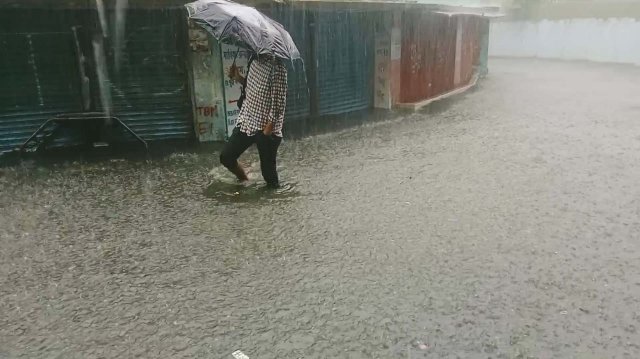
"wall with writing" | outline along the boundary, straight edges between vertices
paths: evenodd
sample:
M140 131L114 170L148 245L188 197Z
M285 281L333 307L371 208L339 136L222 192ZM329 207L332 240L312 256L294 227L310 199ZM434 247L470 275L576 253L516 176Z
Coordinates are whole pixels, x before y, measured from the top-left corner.
M191 79L194 126L195 134L200 142L221 141L225 139L226 131L224 95L221 70L222 66L220 49L217 42L205 31L191 23L189 28L190 54L189 59L191 66L190 81Z

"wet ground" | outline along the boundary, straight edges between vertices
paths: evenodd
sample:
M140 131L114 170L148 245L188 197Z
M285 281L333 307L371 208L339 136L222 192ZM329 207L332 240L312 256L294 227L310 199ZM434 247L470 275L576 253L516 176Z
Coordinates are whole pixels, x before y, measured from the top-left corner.
M490 76L479 88L440 112L410 115L399 119L283 144L280 173L289 185L277 193L236 186L216 162L216 154L178 154L152 163L117 161L47 167L29 164L3 170L0 182L0 358L229 358L236 349L252 358L640 358L640 72L640 68L590 64L492 59ZM244 158L252 167L254 183L260 182L256 153Z

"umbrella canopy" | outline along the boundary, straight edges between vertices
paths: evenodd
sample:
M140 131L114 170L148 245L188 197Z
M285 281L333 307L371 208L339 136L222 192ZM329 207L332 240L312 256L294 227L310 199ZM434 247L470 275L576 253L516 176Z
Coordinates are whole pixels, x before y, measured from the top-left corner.
M224 0L199 0L186 5L190 19L210 33L218 40L249 48L258 54L271 54L283 59L293 60L301 58L298 50L290 35L282 25L252 7Z

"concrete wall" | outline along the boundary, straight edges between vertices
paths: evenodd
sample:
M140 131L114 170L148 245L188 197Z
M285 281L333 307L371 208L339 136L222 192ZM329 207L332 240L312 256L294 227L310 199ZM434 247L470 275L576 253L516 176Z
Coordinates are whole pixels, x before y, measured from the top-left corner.
M491 56L530 57L571 60L585 60L599 62L622 63L640 65L640 20L632 18L581 18L573 19L495 22L491 24L491 30L489 50Z

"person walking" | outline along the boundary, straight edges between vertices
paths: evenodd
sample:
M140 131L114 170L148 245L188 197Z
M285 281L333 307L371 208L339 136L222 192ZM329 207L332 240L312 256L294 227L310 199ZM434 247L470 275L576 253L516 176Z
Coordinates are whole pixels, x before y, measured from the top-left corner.
M239 112L236 126L220 154L220 162L242 182L249 181L246 173L237 160L249 147L255 143L258 150L262 175L268 188L278 188L280 184L277 169L277 152L282 140L282 131L285 112L287 91L287 70L281 59L270 55L253 55L249 60L246 78L241 75L238 66L232 65L228 72L229 78L240 83L242 87L242 94L238 102Z

